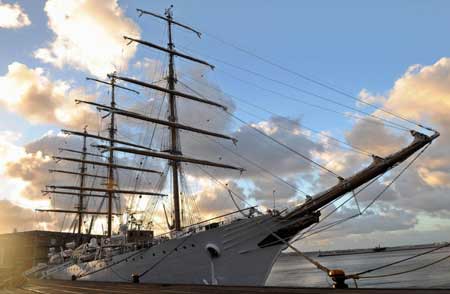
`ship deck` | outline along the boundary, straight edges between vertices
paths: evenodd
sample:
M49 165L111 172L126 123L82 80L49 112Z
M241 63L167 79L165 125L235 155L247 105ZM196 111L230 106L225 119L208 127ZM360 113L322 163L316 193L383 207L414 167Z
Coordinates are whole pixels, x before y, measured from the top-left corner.
M43 294L66 293L74 294L107 293L145 293L160 294L158 293L171 294L202 293L206 294L227 293L225 294L242 293L291 293L312 294L345 293L356 294L360 293L367 294L413 294L418 293L425 294L450 293L450 289L371 289L365 288L340 290L328 288L303 288L281 287L258 287L236 286L219 286L197 285L152 284L113 283L105 282L66 281L34 280L29 280L24 284L16 288L4 289L0 289L0 293L13 293L22 294L39 293Z

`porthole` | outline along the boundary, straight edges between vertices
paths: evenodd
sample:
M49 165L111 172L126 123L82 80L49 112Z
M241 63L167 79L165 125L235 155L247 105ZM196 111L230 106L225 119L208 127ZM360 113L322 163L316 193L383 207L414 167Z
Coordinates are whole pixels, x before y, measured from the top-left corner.
M162 254L166 254L166 251L163 250L162 252L164 253Z

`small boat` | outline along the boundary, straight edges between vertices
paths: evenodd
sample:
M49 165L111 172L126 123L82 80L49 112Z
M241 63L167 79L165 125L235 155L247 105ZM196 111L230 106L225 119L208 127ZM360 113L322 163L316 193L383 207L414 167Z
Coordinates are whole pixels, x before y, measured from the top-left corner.
M375 252L381 252L386 251L387 248L386 247L382 247L379 245L373 248L374 253Z

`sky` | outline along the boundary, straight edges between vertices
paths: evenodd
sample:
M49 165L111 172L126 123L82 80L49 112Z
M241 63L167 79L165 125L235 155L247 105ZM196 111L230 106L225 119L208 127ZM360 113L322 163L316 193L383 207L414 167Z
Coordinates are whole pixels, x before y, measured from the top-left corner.
M152 1L84 0L10 1L0 0L0 135L1 139L0 188L0 206L8 212L0 218L0 232L10 232L14 229L60 229L61 219L48 214L38 216L32 209L53 206L55 201L40 196L40 191L51 178L45 171L56 163L50 157L57 149L57 142L77 146L80 142L61 136L60 128L80 129L87 124L96 132L103 126L95 109L73 104L74 99L108 102L108 90L85 80L87 76L102 79L112 72L160 83L167 60L163 53L131 43L127 45L122 36L135 37L166 46L164 22L148 16L138 17L137 8L163 14L166 8L173 4L174 18L202 32L202 38L179 28L174 29L175 49L208 61L216 66L214 70L177 58L178 88L188 91L186 83L212 100L227 104L236 116L250 123L249 127L209 107L205 112L193 103L179 102L180 121L232 135L239 139L237 147L222 143L274 173L278 178L262 174L253 166L244 166L248 171L240 175L213 169L214 176L236 188L249 202L269 207L275 189L278 206L285 207L301 202L304 196L299 189L313 195L334 183L335 179L279 146L255 135L255 128L309 156L339 174L347 176L370 163L370 157L360 155L333 141L332 137L373 154L384 156L411 142L410 134L359 118L362 112L378 116L410 128L423 131L416 126L397 119L353 99L357 98L437 129L443 134L367 213L358 220L300 241L298 245L306 249L324 249L446 241L445 233L450 229L450 200L447 196L450 188L450 148L448 112L450 108L450 39L446 38L450 25L448 1L205 1ZM214 215L233 208L228 193L210 178L187 165L186 172L195 185L196 197L202 216ZM248 164L217 146L183 134L185 154L206 157L238 165ZM121 91L119 103L127 108L155 114L161 100L157 93L143 91L139 98ZM361 193L361 204L367 204L396 175L395 170L375 183L370 191ZM356 211L355 203L350 203L332 217L347 217ZM128 125L121 130L124 137L139 134L138 125ZM346 96L322 86L318 82L350 94ZM123 178L132 178L134 174L123 174ZM163 138L163 131L156 133Z

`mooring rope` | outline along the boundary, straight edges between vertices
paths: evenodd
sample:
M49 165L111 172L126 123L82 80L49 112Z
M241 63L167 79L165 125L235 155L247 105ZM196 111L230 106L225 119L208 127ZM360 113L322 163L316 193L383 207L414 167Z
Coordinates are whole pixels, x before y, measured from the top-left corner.
M447 243L429 250L397 261L387 264L371 269L364 271L351 275L347 276L353 279L368 278L372 278L393 275L398 275L402 273L405 273L424 268L425 267L430 266L438 262L445 260L445 259L450 257L450 255L448 256L428 264L424 266L421 266L415 269L402 272L400 272L392 274L381 275L375 276L360 276L374 271L375 271L389 267L406 261L411 260L416 258L433 252L439 250L443 248L450 247L450 243L448 241Z
M361 279L380 278L389 277L409 273L423 269L431 266L441 262L445 260L450 258L450 255L448 255L444 257L432 262L425 265L420 266L412 269L389 274L370 276L359 276L351 277L351 279Z

